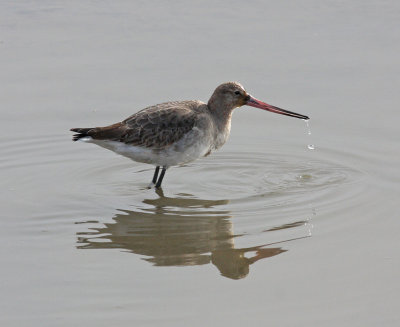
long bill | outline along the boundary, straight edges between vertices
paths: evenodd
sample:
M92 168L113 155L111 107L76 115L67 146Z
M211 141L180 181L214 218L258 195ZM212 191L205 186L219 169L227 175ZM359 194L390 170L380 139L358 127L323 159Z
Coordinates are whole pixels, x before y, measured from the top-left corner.
M304 120L308 120L309 118L310 117L304 115L293 112L273 106L263 102L251 96L250 96L249 100L246 103L246 105L258 108L272 112L292 117L299 118Z

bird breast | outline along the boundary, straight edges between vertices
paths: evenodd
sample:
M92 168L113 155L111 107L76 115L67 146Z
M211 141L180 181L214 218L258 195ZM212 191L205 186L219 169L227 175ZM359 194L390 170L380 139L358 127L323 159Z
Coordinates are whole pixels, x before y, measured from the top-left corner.
M216 132L214 144L213 149L217 150L225 144L229 137L231 128L231 121L230 116L229 118L225 124L218 126L218 128L216 128Z

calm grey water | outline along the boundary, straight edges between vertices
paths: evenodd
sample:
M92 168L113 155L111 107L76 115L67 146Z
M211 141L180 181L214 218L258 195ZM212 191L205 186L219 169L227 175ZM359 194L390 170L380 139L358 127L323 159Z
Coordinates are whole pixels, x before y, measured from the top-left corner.
M0 325L10 326L266 326L397 326L399 321L399 193L400 189L399 114L400 5L395 1L312 1L290 2L262 1L180 2L1 1L0 8L1 213L0 246L1 273L0 292ZM69 127L101 126L118 121L146 106L169 100L198 99L206 101L217 85L228 80L239 80L254 96L269 103L310 116L311 136L303 121L244 107L235 110L230 141L216 154L167 172L162 192L145 189L153 174L151 166L132 162L94 145L72 142Z

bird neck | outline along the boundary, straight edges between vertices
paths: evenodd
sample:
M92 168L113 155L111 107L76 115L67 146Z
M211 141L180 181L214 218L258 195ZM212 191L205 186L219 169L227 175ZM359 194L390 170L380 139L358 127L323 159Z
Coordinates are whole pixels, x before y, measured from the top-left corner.
M232 117L232 112L234 108L229 106L225 103L221 101L218 97L214 97L212 96L208 102L207 106L217 124L219 128L220 129L224 129L225 126L230 125L231 115Z
M214 131L214 140L213 149L217 149L221 147L227 140L229 136L231 127L231 120L233 108L229 108L218 102L218 98L215 102L212 97L207 105L213 119L215 128Z

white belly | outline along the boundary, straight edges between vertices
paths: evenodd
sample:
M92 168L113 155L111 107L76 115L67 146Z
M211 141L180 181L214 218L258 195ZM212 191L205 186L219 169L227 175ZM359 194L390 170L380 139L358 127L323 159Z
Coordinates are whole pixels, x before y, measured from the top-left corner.
M212 143L209 137L199 137L199 131L194 130L193 133L189 133L177 142L161 150L131 145L116 141L100 140L95 140L90 137L85 137L80 140L82 141L96 144L138 162L141 162L151 164L158 166L163 166L167 167L179 165L193 161L207 154L211 149Z

